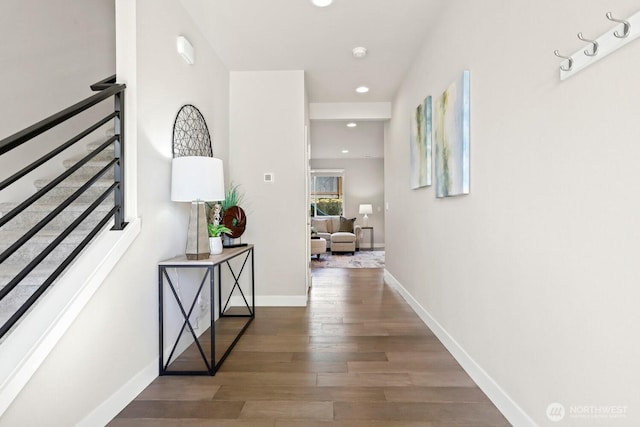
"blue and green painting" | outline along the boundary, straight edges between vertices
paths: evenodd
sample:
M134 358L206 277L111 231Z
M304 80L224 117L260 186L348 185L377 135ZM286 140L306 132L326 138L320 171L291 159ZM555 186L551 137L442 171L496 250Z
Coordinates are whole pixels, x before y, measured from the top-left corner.
M432 100L430 95L416 109L411 119L410 148L410 172L411 188L416 189L421 187L430 186L432 181Z
M469 193L470 181L469 167L470 163L469 155L470 131L470 71L465 70L460 78L449 86L445 92L436 100L433 114L434 126L435 152L436 197L446 197Z

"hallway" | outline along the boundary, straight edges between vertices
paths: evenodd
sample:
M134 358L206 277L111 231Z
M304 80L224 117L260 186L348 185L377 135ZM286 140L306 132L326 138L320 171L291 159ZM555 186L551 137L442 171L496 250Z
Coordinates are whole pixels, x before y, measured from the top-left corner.
M397 293L383 283L383 269L340 269L326 268L312 270L313 282L308 308L257 307L256 318L215 377L159 377L114 419L108 426L272 426L277 427L312 426L506 426L510 425L425 325Z

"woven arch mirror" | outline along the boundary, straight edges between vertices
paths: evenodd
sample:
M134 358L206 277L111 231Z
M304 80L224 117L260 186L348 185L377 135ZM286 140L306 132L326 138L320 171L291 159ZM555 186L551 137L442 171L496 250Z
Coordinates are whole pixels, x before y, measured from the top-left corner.
M194 106L190 104L182 106L177 115L174 124L172 142L172 153L174 158L178 157L191 156L213 157L211 139L205 119L199 110Z

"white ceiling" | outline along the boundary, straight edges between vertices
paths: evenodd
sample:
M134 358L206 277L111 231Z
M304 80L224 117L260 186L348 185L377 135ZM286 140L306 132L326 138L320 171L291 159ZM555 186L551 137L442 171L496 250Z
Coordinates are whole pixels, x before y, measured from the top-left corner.
M329 7L317 8L308 0L179 0L230 71L255 70L304 70L309 102L378 102L391 101L412 60L424 41L431 22L435 21L444 2L435 0L337 0ZM370 53L363 59L353 59L352 49L357 46L365 46ZM356 94L355 87L366 84L371 90L366 94ZM324 142L319 138L312 138L313 146ZM365 130L365 125L354 132Z
M358 122L357 128L348 128L345 121L314 121L311 125L310 133L311 137L311 159L360 158L384 158L384 122L364 121ZM342 150L348 150L350 153L342 153Z

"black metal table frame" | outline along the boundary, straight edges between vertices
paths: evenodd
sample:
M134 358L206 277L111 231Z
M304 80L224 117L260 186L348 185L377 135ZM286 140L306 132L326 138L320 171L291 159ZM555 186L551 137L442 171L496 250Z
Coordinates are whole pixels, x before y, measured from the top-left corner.
M159 267L159 375L214 375L230 353L255 317L255 277L253 244L237 250L232 250L233 254L229 256L213 256L208 260L195 261L181 260L175 261L171 260L160 263ZM214 278L217 266L219 319L225 317L245 317L249 319L226 350L218 362L216 362L215 341L215 280ZM209 361L189 319L196 305L204 286L208 280L210 288L209 302L210 306L210 320L211 360ZM172 371L168 369L185 328L189 330L193 339L206 366L206 370L200 371L189 370L179 371ZM184 321L165 363L164 355L164 280L165 278L183 317ZM206 269L196 293L187 311L184 306L167 271L169 268ZM225 314L234 291L237 287L250 314ZM250 306L239 283L241 276L250 257L251 261L251 304ZM234 281L224 307L222 305L222 267L225 263ZM246 254L237 275L229 262L242 254Z

